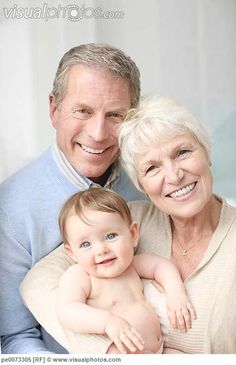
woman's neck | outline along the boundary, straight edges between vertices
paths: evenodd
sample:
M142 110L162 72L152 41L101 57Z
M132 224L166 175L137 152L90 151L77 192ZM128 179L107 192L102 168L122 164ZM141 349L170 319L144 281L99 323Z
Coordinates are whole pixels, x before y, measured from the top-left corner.
M177 217L171 217L172 233L172 247L171 260L178 268L183 280L190 276L193 271L197 268L203 257L207 249L219 221L221 208L222 204L213 195L203 210L195 216L188 219L181 219Z
M172 233L178 241L179 240L183 244L188 243L194 239L195 242L201 240L205 236L212 235L216 228L218 224L220 216L221 207L221 203L213 194L209 201L203 210L194 216L190 218L183 219L183 218L171 216L171 220L172 228Z

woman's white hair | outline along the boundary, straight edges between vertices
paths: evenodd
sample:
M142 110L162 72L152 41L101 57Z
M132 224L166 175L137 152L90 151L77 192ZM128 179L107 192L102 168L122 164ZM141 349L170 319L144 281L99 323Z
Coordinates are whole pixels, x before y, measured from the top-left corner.
M130 110L127 115L124 122L121 124L119 132L119 143L121 151L121 161L124 168L137 188L143 191L138 179L137 162L143 153L147 152L151 146L158 146L158 144L175 136L190 133L203 148L210 162L211 140L209 133L189 111L175 101L171 99L154 95L142 99L138 107Z

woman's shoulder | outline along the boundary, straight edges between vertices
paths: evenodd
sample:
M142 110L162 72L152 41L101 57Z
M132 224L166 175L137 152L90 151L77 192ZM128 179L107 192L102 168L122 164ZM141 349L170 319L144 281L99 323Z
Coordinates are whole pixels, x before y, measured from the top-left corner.
M233 215L236 215L236 205L232 205L234 204L230 201L225 201L225 207L227 211Z
M166 214L162 212L150 202L146 201L136 201L128 203L130 208L133 220L138 223L139 229L139 245L136 253L140 253L144 252L152 254L156 254L160 255L164 257L168 257L169 253L169 246L171 233L170 230L169 218Z
M133 221L135 221L139 226L140 231L143 232L151 231L153 232L157 230L157 228L159 232L163 230L163 229L168 231L169 227L169 218L166 214L162 212L153 204L149 201L132 201L134 202L129 202L129 205Z
M227 199L216 197L222 202L222 206L221 217L220 219L222 223L228 222L230 221L235 224L236 224L236 206L233 205L231 201L228 201Z
M128 202L128 203L131 213L133 220L138 221L136 222L140 223L144 220L148 220L153 218L157 219L163 216L163 213L157 208L149 201L143 200L138 200L140 201L136 201Z

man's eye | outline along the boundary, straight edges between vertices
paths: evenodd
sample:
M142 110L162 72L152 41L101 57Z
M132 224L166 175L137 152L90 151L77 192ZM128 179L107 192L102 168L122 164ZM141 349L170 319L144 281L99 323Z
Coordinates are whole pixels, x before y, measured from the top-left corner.
M115 233L109 233L106 237L107 240L111 240L115 238L116 236L117 238L117 234Z
M80 244L80 248L87 248L91 247L91 243L87 241L84 242Z
M106 115L110 118L111 118L115 119L119 121L119 120L123 120L124 119L124 115L120 113L116 112L110 112Z
M73 112L74 117L80 119L85 120L89 118L91 116L92 112L89 110L85 108L78 108L80 109L75 109Z

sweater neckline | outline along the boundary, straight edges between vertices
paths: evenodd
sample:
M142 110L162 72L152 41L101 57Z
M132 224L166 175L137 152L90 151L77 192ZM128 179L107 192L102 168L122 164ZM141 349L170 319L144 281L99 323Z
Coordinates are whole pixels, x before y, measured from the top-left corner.
M64 154L60 149L56 142L55 142L53 146L52 147L52 152L53 158L62 174L74 185L77 189L82 190L88 189L92 187L100 187L100 185L96 184L86 177L78 173L70 163ZM112 187L116 182L119 178L120 173L119 168L118 162L113 164L111 173L104 187L108 188L112 188Z
M202 259L197 267L185 280L186 283L191 277L195 275L204 265L206 265L219 248L228 232L233 222L236 218L236 214L232 215L228 209L229 206L226 200L214 194L215 196L222 204L219 222L212 236L206 251ZM171 258L172 246L172 236L170 216L165 214L165 221L167 229L167 234L168 250L167 254L169 259ZM235 209L232 207L233 211ZM236 213L236 207L235 210Z

